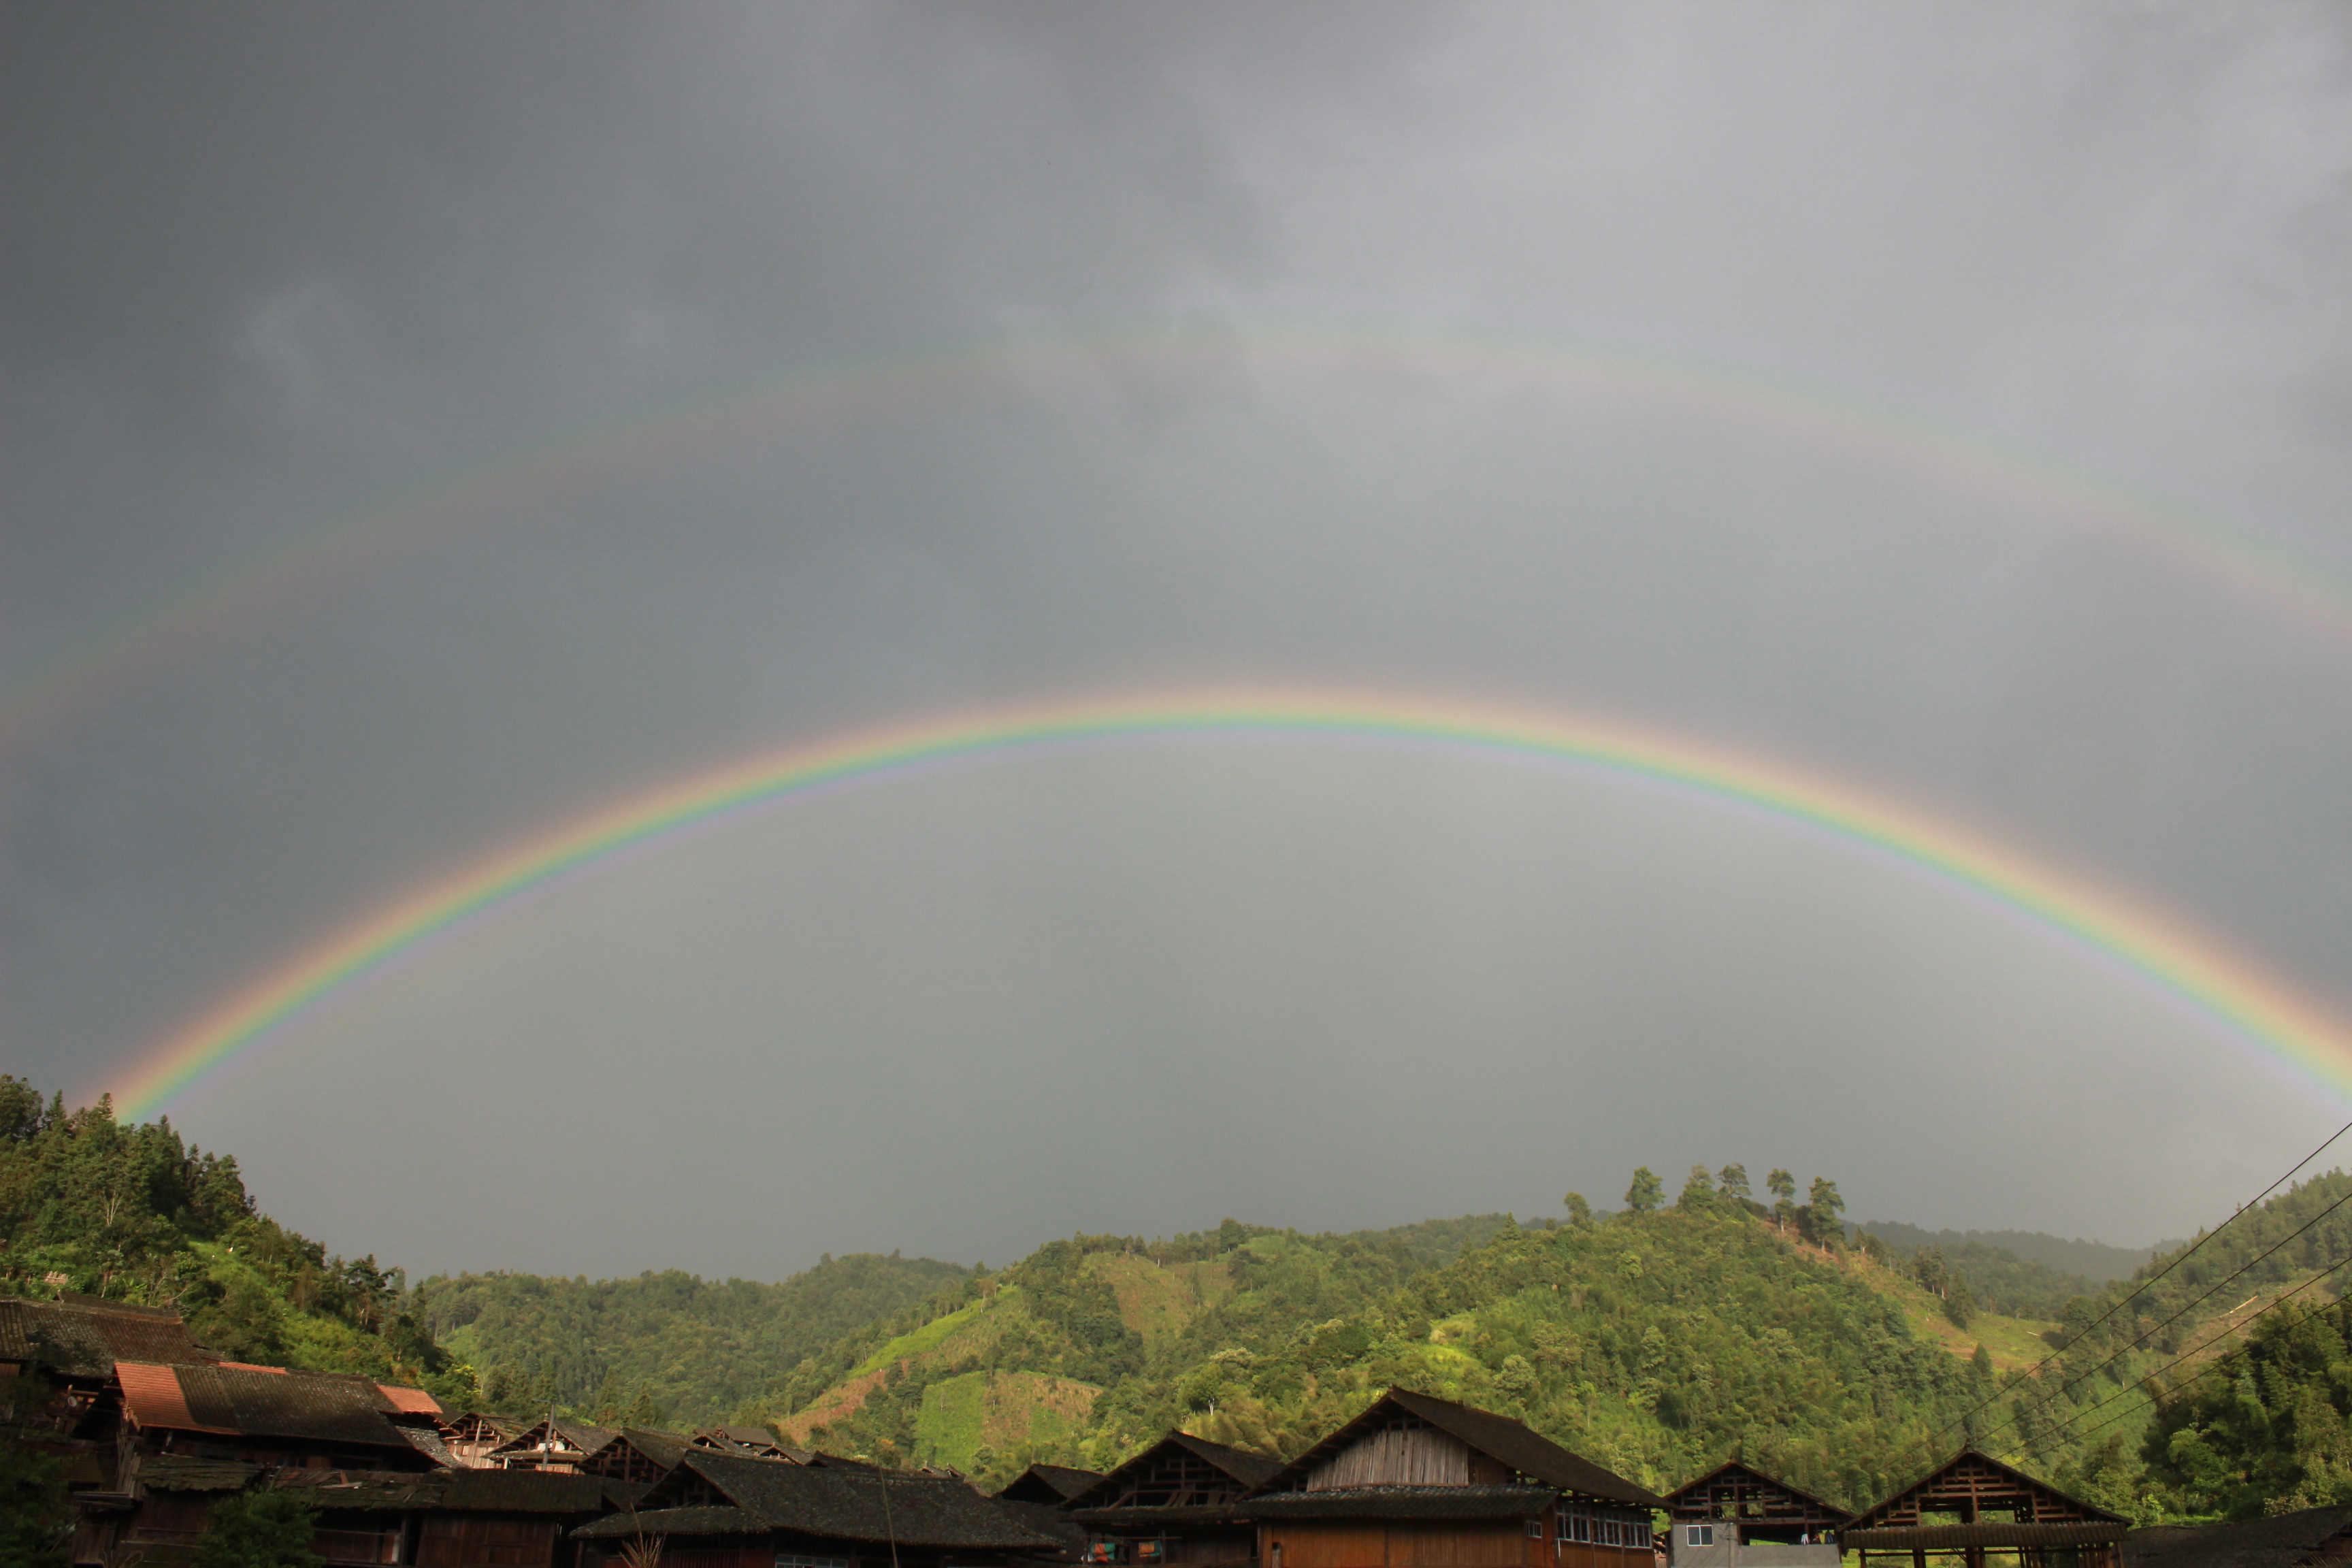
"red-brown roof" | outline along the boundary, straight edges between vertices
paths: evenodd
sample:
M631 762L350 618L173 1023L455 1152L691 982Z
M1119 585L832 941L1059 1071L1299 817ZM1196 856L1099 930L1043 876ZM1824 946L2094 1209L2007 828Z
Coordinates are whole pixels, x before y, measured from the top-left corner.
M114 1368L124 1394L126 1412L138 1426L221 1434L310 1439L416 1452L416 1444L390 1417L437 1412L437 1405L421 1410L394 1402L389 1390L366 1379L230 1363L168 1366L119 1361ZM400 1394L423 1397L422 1391L400 1390Z
M172 1367L123 1362L114 1364L126 1414L140 1426L221 1433L234 1430L200 1424L192 1413Z

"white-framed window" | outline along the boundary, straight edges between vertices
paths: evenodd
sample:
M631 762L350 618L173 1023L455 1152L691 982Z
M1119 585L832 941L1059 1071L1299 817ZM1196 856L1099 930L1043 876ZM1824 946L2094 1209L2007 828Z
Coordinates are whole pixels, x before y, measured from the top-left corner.
M1691 1524L1686 1527L1685 1545L1693 1547L1712 1547L1715 1543L1713 1524Z
M1542 1539L1545 1533L1542 1521L1538 1518L1524 1521L1525 1534L1529 1538Z
M1574 1540L1579 1542L1589 1543L1593 1540L1592 1521L1589 1515L1580 1512L1573 1517Z

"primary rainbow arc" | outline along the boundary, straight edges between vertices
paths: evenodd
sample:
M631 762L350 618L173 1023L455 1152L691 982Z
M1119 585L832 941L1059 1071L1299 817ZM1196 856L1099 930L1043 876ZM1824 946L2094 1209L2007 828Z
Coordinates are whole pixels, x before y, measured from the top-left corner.
M644 794L483 859L384 909L271 973L148 1052L114 1091L122 1115L142 1120L408 953L472 921L492 916L560 879L729 816L834 788L860 786L956 763L1060 749L1163 739L1269 736L1306 742L1339 740L1442 750L1578 769L1670 789L1687 798L1745 810L1906 867L2105 963L2242 1047L2286 1063L2340 1099L2352 1099L2352 1037L2336 1019L2252 962L2166 913L2043 866L1996 842L1830 779L1696 741L1596 719L1381 696L1245 691L1169 694L967 713L772 752Z

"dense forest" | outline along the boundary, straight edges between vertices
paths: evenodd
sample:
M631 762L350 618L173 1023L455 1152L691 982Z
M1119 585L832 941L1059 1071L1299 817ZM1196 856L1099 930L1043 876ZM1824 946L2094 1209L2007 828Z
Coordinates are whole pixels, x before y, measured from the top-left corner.
M127 1126L117 1121L109 1101L71 1111L11 1076L0 1075L0 1289L19 1294L64 1289L139 1303L179 1306L199 1340L235 1360L354 1373L424 1385L444 1400L471 1397L471 1382L414 1318L401 1271L380 1268L373 1257L345 1259L262 1215L244 1185L235 1159L187 1145L166 1121Z
M1900 1222L1873 1220L1861 1225L1890 1247L1907 1252L1932 1247L1951 1254L1979 1248L1986 1254L2005 1254L2059 1276L2084 1279L2095 1284L2128 1278L2155 1256L2177 1249L2183 1242L2167 1242L2152 1247L2130 1248L2018 1230L1929 1230Z
M76 1110L0 1075L0 1292L78 1291L182 1309L203 1342L235 1358L421 1383L449 1405L655 1424L769 1423L790 1439L887 1461L950 1462L988 1482L1036 1459L1108 1466L1169 1427L1286 1455L1392 1382L1510 1413L1617 1470L1664 1486L1735 1453L1856 1505L1968 1440L2142 1521L2254 1514L2352 1500L2352 1308L2334 1297L2352 1249L2352 1178L2334 1172L2288 1190L2122 1278L2097 1284L1971 1234L1847 1226L1836 1183L1770 1172L1758 1198L1744 1169L1694 1167L1676 1195L1643 1169L1612 1214L1572 1194L1550 1218L1476 1215L1348 1235L1307 1235L1237 1222L1173 1238L1075 1236L999 1271L873 1254L835 1258L778 1285L664 1273L598 1282L499 1273L409 1281L371 1258L341 1258L261 1214L231 1157L190 1147L167 1122L125 1126L105 1102Z

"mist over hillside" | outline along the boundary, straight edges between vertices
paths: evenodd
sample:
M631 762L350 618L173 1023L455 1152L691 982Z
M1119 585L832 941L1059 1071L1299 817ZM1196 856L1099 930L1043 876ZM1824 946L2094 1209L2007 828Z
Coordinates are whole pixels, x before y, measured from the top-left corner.
M2154 1257L2185 1245L2181 1240L2165 1240L2137 1249L2076 1238L2071 1239L2039 1232L2015 1230L1930 1230L1901 1222L1871 1219L1854 1227L1878 1237L1891 1247L1906 1250L1933 1246L1950 1250L1972 1246L2002 1249L2025 1261L2101 1283L2127 1278Z

